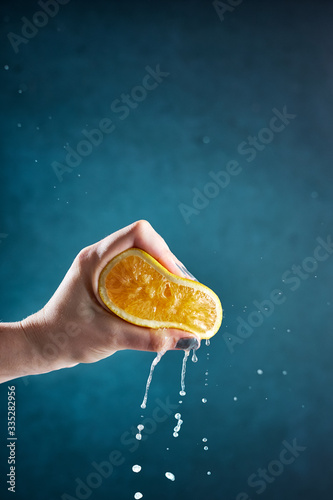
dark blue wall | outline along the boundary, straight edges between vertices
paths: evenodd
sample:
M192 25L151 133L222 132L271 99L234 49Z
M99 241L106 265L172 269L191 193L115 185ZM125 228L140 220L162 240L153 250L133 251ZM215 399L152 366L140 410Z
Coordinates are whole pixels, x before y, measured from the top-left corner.
M220 332L198 352L199 363L188 363L187 396L178 404L182 353L167 353L156 369L146 412L148 439L139 443L128 437L141 419L140 405L152 357L152 353L122 352L99 363L15 381L17 396L17 499L49 500L76 498L76 480L97 481L92 491L80 489L81 498L127 500L141 491L144 499L309 500L331 498L332 430L332 252L319 251L328 257L319 261L316 248L332 236L332 52L332 2L319 1L226 1L228 10L204 1L70 1L52 18L36 15L42 7L31 1L2 2L1 11L1 199L0 242L1 289L0 320L13 322L41 308L57 287L79 249L140 218L148 219L197 279L218 292L226 313ZM6 383L0 389L1 447L0 498L7 498ZM84 150L82 130L97 129L106 118L112 121L113 132L103 133L101 143ZM151 90L135 89L158 64L163 74ZM101 480L92 463L116 461ZM172 437L176 411L184 421L178 438ZM25 28L22 17L46 26ZM132 95L131 104L118 103L123 93ZM82 152L66 159L65 146ZM131 466L140 463L143 471L134 475ZM174 483L165 477L166 470L176 475ZM61 176L59 163L68 167ZM295 444L294 455L286 450ZM203 450L205 436L209 450Z

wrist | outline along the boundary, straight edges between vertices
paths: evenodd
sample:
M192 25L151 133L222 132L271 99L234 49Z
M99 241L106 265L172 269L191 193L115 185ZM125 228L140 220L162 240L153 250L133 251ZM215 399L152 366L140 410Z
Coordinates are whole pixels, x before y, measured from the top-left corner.
M77 363L72 362L65 344L63 336L61 332L60 322L55 319L49 318L44 307L43 309L19 322L26 342L26 348L29 353L29 366L30 374L40 374L73 366Z
M17 378L47 372L54 368L54 364L48 364L42 352L40 339L42 336L42 314L37 313L22 321L10 323L0 323L0 383Z
M56 332L52 330L52 325L58 324L51 321L47 323L44 309L36 313L21 321L13 323L0 323L0 383L21 377L31 375L43 374L51 371L73 366L76 364L69 356L61 341L64 337L62 333Z

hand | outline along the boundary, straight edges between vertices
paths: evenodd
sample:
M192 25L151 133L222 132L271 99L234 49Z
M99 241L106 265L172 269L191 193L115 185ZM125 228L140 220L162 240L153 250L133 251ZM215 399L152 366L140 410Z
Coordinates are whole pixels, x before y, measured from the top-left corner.
M56 292L42 310L20 322L26 342L30 348L31 368L30 373L41 373L82 363L95 362L123 349L132 349L154 351L165 349L199 347L200 339L190 333L174 329L155 330L130 324L118 317L106 308L98 295L98 280L100 272L112 258L127 249L133 247L141 248L151 255L172 273L189 278L193 278L179 260L174 256L161 236L145 221L138 221L114 233L102 240L84 249L78 254Z

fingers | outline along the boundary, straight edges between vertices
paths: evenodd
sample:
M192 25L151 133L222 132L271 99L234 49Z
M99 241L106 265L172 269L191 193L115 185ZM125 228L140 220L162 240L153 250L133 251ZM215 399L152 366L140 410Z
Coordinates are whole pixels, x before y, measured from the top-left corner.
M168 350L181 349L196 349L200 347L200 338L190 333L175 329L150 329L133 325L126 325L122 324L121 332L117 335L118 343L117 349L133 349L138 350L159 352Z
M93 280L95 292L97 299L101 304L104 309L105 307L98 294L98 278L101 271L110 260L117 255L126 250L134 247L139 248L147 252L171 272L177 275L184 276L191 279L195 279L186 269L170 250L166 242L152 227L147 221L140 220L114 233L92 246L94 253L97 258L98 264L95 266ZM171 349L181 349L198 348L200 345L200 339L188 332L174 329L161 329L157 330L135 326L120 319L116 333L113 338L117 345L115 346L116 350L125 349L132 349L158 352ZM113 324L119 322L114 318Z
M163 330L150 330L150 349L144 349L146 350L150 350L158 352L162 351L166 349L168 350L179 349L185 350L192 349L198 349L200 346L200 338L194 335L184 331L173 329L165 329Z
M186 269L176 256L172 253L164 239L154 230L150 223L144 220L139 220L105 238L96 244L96 251L99 257L98 271L101 271L104 266L115 256L124 251L130 248L135 247L142 249L151 255L172 273L192 279L195 278L190 275Z

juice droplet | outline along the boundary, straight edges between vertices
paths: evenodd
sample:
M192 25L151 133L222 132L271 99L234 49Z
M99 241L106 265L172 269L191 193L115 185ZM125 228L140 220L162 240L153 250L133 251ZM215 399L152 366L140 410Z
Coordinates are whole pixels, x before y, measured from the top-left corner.
M207 471L207 475L211 475L211 471Z
M208 446L204 446L204 450L207 451L208 450Z
M206 339L205 344L207 345L205 346L210 346L210 339Z
M195 350L193 348L192 361L192 362L196 363L198 360Z
M169 480L174 481L175 481L175 476L174 474L170 472L166 472L165 475Z
M207 399L206 398L202 398L202 402L205 403L207 402Z
M143 499L143 494L140 492L136 492L134 495L134 499L137 500L141 499L142 497Z
M141 424L140 423L137 427L137 428L139 432L135 435L137 436L135 436L137 440L141 440L142 439L142 435L141 432L144 428L145 427Z
M140 465L133 465L132 467L132 471L136 473L140 472L142 468Z
M207 442L207 438L203 438L202 440L203 442Z
M178 437L181 426L183 422L183 420L181 420L181 415L180 413L176 413L175 416L176 420L178 420L177 424L174 428L173 436L176 437Z

